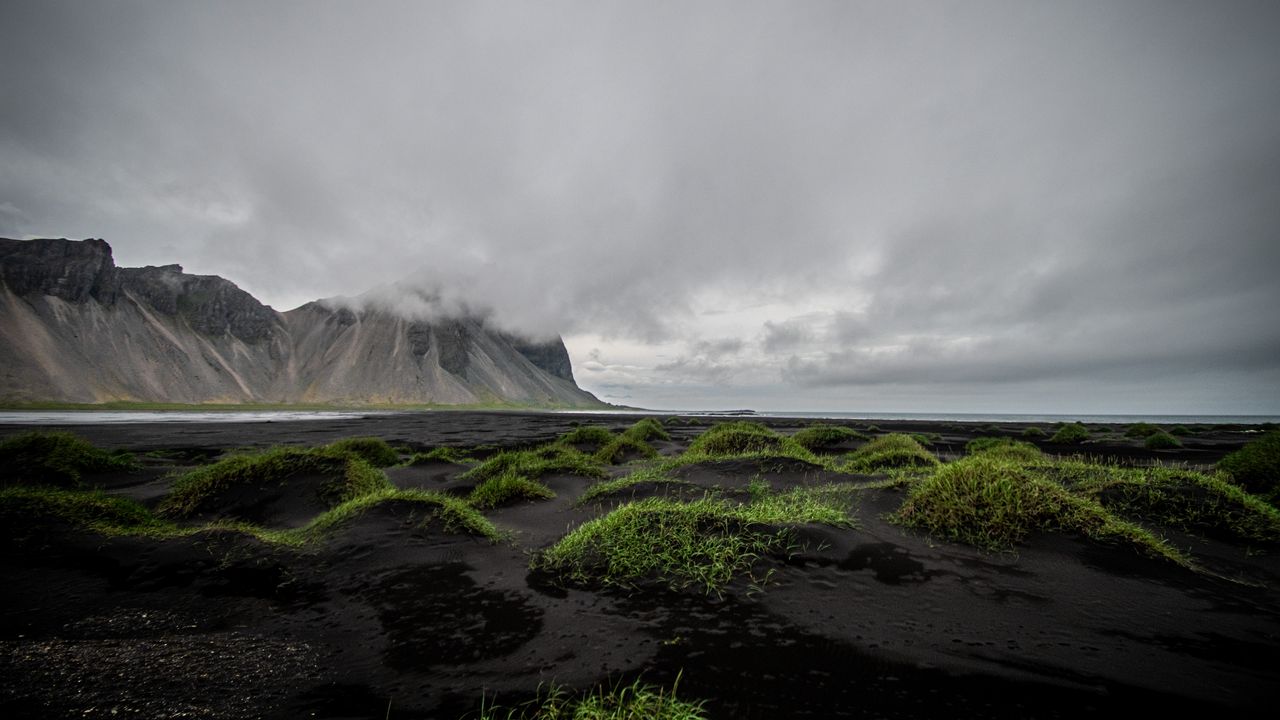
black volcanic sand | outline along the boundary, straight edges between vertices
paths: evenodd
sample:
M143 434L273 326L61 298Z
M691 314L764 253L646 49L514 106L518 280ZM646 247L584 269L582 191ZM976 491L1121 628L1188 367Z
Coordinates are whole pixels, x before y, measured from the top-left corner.
M881 519L901 503L902 490L865 490L854 529L801 527L808 548L788 560L767 557L758 569L774 570L762 592L738 581L719 596L653 587L631 592L560 588L528 570L529 555L620 500L575 509L573 502L593 481L558 474L543 479L558 493L553 500L504 506L486 514L513 539L498 545L426 526L413 506L389 502L355 519L318 546L302 551L273 547L233 531L208 532L181 539L107 538L58 526L3 539L0 626L0 712L4 717L289 718L474 718L482 697L517 703L551 682L577 691L635 679L669 686L679 676L680 697L704 700L710 718L957 717L1072 717L1133 712L1236 716L1268 714L1280 688L1280 568L1276 555L1189 536L1168 536L1219 574L1199 574L1125 550L1065 535L1038 535L1014 554L988 554L966 546L935 542ZM417 451L439 446L520 446L547 441L581 423L623 428L636 418L585 415L451 412L383 415L329 422L85 425L66 428L103 447L136 451L147 465L141 472L89 478L111 491L153 504L165 493L167 469L192 465L225 450L281 444L317 445L344 437L373 435ZM1257 435L1238 425L1184 437L1185 449L1152 452L1117 432L1088 446L1036 443L1049 452L1209 464ZM730 461L682 469L680 476L696 486L742 488L758 474L776 488L844 479L803 464ZM1017 437L1021 424L874 421L882 431L937 433L932 449L945 459L959 456L967 439L997 432ZM464 466L439 462L387 471L395 485L465 493ZM677 452L706 427L680 420L668 425L674 441L654 443L665 455ZM765 419L786 433L810 421ZM314 508L271 509L291 519ZM5 425L3 436L29 429Z

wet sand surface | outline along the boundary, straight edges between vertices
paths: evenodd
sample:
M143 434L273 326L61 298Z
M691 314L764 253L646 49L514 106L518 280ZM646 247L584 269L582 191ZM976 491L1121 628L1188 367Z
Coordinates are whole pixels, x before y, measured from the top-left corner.
M769 578L762 588L737 580L720 595L647 587L629 592L560 587L528 569L530 553L550 545L573 526L609 511L614 501L574 506L592 480L555 474L544 479L558 494L552 500L511 504L485 513L512 538L499 544L418 526L412 509L388 503L351 521L320 545L301 551L271 546L236 532L207 532L180 539L109 538L60 526L4 543L0 612L0 711L5 717L292 718L456 718L476 714L482 698L519 702L551 683L577 690L636 679L678 687L684 698L703 699L710 718L955 717L1073 717L1127 712L1262 715L1272 710L1280 683L1280 567L1274 548L1246 548L1188 535L1164 534L1214 571L1202 573L1069 535L1040 535L1014 553L996 554L929 539L883 519L902 502L902 489L865 490L860 496L854 529L803 526L804 547L791 557L763 557L756 572ZM137 472L92 479L107 490L154 505L168 489L167 473L236 448L321 444L349 436L375 436L405 448L523 446L549 441L579 424L624 429L634 416L442 411L321 422L85 425L66 428L105 448L165 453ZM1197 431L1177 450L1152 451L1118 434L1085 446L1035 442L1047 452L1207 466L1257 435L1244 425ZM684 469L687 481L738 489L762 475L776 488L834 480L806 467L736 461ZM945 460L959 456L976 435L1019 435L1025 424L874 420L880 430L937 434L931 449ZM444 462L387 471L394 484L466 494L465 467ZM713 419L687 426L682 419L666 426L673 436L659 451L677 453ZM789 433L808 420L754 418ZM0 436L27 429L3 425Z

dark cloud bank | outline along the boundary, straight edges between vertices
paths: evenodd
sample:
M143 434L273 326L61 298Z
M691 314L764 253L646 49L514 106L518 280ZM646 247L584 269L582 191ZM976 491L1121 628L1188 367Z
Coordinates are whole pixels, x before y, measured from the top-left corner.
M333 3L9 2L0 5L0 92L0 236L105 237L122 264L182 262L190 271L221 274L282 309L324 295L350 295L400 279L452 302L492 308L496 322L531 333L564 332L584 386L612 400L653 405L877 410L1280 412L1280 7L1273 2L827 2ZM413 311L416 294L384 289L376 297Z

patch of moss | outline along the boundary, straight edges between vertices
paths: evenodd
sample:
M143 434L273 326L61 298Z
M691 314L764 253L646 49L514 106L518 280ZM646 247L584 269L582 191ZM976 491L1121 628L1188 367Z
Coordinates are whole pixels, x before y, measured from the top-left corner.
M131 454L108 452L71 433L32 431L13 436L0 443L0 484L26 484L68 487L80 485L84 474L133 470L139 466Z

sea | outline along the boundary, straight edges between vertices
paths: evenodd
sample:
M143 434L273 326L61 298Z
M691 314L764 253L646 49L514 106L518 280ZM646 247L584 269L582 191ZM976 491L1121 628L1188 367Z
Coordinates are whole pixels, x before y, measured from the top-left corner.
M863 420L921 420L930 421L1038 423L1073 422L1109 424L1130 424L1140 422L1159 424L1259 424L1280 422L1280 415L1204 415L1182 414L1020 414L998 413L892 413L888 412L846 413L817 411L813 412L778 412L760 413L768 416Z
M548 411L576 415L627 415L648 414L664 416L713 417L785 417L842 420L905 420L1006 423L1038 423L1075 422L1111 424L1127 424L1142 422L1165 425L1182 424L1227 424L1260 425L1266 423L1280 423L1280 415L1166 414L1121 414L925 413L798 411L721 410L717 411L616 409L593 411ZM125 411L115 410L33 411L0 411L0 424L55 425L114 423L157 423L286 422L324 420L341 420L432 411L368 410L315 411L309 410Z
M972 413L922 412L901 413L877 411L853 412L841 412L821 410L807 411L720 410L712 411L680 410L667 411L653 410L604 410L600 411L574 411L579 413L600 414L644 414L701 417L756 417L843 420L903 420L1008 423L1045 423L1068 422L1127 424L1142 422L1157 424L1253 424L1280 423L1280 415L1175 414L994 413Z

